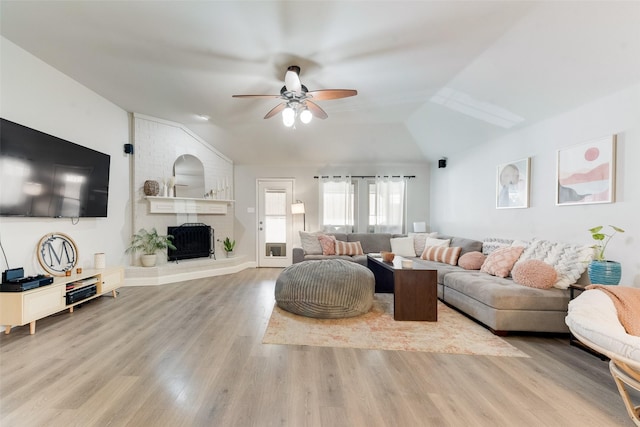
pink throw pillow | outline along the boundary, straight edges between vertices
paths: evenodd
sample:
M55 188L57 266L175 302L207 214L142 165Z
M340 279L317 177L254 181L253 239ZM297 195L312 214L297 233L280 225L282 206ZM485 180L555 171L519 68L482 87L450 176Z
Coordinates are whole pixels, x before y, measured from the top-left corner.
M525 286L542 289L549 289L553 287L557 279L557 272L552 266L540 260L531 259L518 263L511 272L514 282Z
M336 240L334 236L324 235L318 235L318 239L322 248L322 255L336 255L335 248L335 244Z
M473 252L468 252L464 254L460 257L458 261L458 265L463 268L469 270L480 270L486 258L485 255L478 251L471 251Z
M508 276L515 263L525 249L518 246L516 247L505 247L494 250L485 260L480 269L481 271L495 276L504 278Z

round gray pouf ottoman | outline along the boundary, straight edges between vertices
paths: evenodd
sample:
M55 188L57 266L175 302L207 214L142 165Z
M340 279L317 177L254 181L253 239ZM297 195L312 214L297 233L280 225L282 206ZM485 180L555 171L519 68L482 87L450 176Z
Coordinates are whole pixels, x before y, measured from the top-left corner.
M278 306L286 311L303 316L318 318L341 318L358 316L367 313L370 309L373 303L375 284L373 273L367 268L357 263L339 259L304 261L285 268L278 277L275 288L275 298Z

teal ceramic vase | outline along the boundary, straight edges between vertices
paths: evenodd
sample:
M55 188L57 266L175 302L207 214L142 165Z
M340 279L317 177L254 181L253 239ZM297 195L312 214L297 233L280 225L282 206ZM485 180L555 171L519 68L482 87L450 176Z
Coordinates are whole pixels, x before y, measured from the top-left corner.
M593 260L588 267L588 272L589 278L592 284L617 285L619 284L621 277L621 265L619 262L611 261L597 261Z

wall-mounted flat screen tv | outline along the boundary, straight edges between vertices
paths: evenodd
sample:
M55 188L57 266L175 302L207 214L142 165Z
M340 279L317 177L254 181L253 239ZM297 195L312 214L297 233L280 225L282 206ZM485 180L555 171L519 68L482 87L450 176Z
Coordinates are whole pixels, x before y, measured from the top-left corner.
M0 119L0 215L5 216L38 217L106 217L108 202L110 156L105 154L4 119Z

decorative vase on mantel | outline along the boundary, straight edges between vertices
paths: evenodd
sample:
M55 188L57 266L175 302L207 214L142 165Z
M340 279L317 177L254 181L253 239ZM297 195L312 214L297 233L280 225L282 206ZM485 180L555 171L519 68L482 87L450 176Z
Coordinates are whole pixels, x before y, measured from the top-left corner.
M158 195L160 191L160 187L158 182L154 180L148 180L144 182L143 190L145 195L148 196L156 196Z
M621 264L615 261L601 260L592 260L588 267L588 274L591 284L618 285L621 278Z

